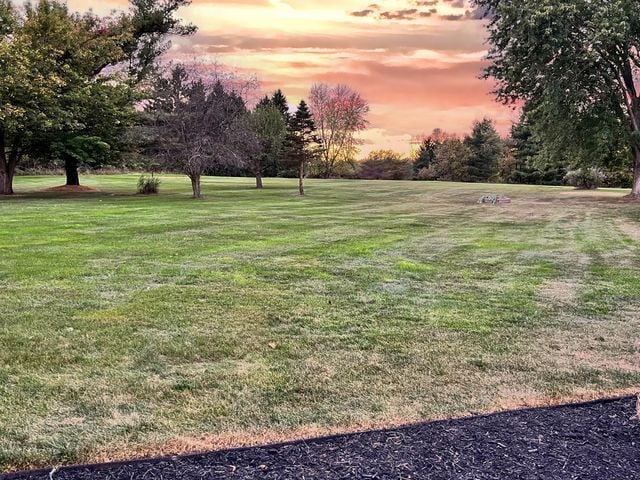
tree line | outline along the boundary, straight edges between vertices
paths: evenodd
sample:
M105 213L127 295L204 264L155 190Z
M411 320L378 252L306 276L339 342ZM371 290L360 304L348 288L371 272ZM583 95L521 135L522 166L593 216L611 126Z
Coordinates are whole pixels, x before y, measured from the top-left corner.
M183 24L175 14L191 0L130 0L130 11L103 17L90 13L71 13L62 0L39 0L20 9L7 0L0 0L0 64L3 74L0 79L0 194L12 194L15 172L25 160L36 166L64 166L68 186L80 185L79 168L86 167L121 166L136 158L140 167L183 173L191 179L194 197L201 196L200 177L206 174L249 174L255 176L257 188L263 188L263 177L277 175L296 176L299 180L299 193L304 195L304 181L310 167L318 176L329 177L335 175L340 163L352 160L359 143L356 134L366 127L369 106L360 94L347 86L318 84L311 88L308 102L302 100L292 113L281 89L251 106L247 99L259 88L257 82L201 65L162 65L161 56L170 46L169 37L190 35L196 31L196 26Z
M486 77L497 80L497 98L504 103L522 105L522 116L506 139L500 138L491 120L477 121L468 135L461 137L436 130L421 146L416 159L407 159L391 151L373 152L361 162L354 162L361 144L356 134L366 128L369 106L360 94L347 86L313 85L306 100L290 110L285 94L279 90L255 103L248 100L258 87L254 81L196 66L174 65L162 68L161 58L172 36L191 35L197 27L180 22L176 12L191 0L130 0L129 11L105 16L71 13L62 0L40 0L19 9L8 0L0 0L0 173L0 194L12 194L14 177L21 165L64 166L68 185L78 185L80 168L134 163L138 166L185 173L191 180L195 197L200 195L200 177L205 174L255 176L257 188L263 187L263 178L277 175L298 177L300 193L304 193L304 178L309 174L327 178L332 176L517 183L631 186L632 196L640 198L640 3L627 0L596 2L585 0L473 0L488 17L490 49Z
M356 163L345 175L351 178L397 180L415 180L546 185L570 185L580 188L589 189L601 186L629 188L633 183L633 173L629 166L629 158L624 150L609 158L606 164L588 164L568 155L558 157L543 138L537 134L531 119L525 111L519 121L514 124L508 136L501 137L492 120L487 118L474 122L470 134L461 136L436 129L423 140L415 154L411 158L390 150L378 150L372 152L360 162Z

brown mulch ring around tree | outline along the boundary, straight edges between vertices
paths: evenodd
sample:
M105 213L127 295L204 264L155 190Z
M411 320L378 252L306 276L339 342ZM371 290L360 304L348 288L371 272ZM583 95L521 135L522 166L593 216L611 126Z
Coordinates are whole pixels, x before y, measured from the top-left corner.
M75 186L63 185L61 186L53 187L43 190L43 192L52 193L90 193L94 192L96 193L101 191L95 188L81 185Z
M213 479L431 479L483 480L496 479L628 480L640 478L640 424L635 396L564 406L523 410L462 419L439 421L401 428L338 436L259 447L236 449L206 454L69 468L5 475L4 480L48 480Z

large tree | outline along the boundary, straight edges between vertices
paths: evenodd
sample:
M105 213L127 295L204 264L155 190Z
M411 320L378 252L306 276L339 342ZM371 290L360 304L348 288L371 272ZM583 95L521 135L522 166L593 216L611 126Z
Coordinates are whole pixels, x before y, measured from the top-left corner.
M316 133L316 127L311 113L306 102L302 99L294 115L291 117L290 124L285 143L285 163L292 166L297 170L299 194L304 197L305 193L304 181L307 173L307 166L318 158L321 149L320 145L320 141Z
M9 2L2 0L0 4L0 17L2 21L0 32L1 37L0 46L0 104L0 194L13 194L13 179L17 165L36 133L54 130L72 123L69 114L62 109L57 99L61 93L61 86L65 84L57 68L54 50L47 45L35 46L26 29L27 22Z
M13 193L12 182L15 170L23 154L28 152L33 156L56 153L63 155L68 175L68 183L77 183L77 167L83 155L66 155L91 139L101 139L95 144L114 142L131 119L133 104L137 99L132 89L151 72L159 55L168 47L167 36L191 34L195 27L183 24L175 16L178 8L190 4L189 0L131 0L130 12L110 17L99 17L92 13L81 14L71 13L64 2L57 0L40 0L33 5L27 3L23 15L6 0L0 0L1 29L0 64L5 66L0 80L0 141L0 193ZM61 144L68 143L68 148L60 148Z
M355 135L366 128L368 124L366 116L369 112L369 106L366 100L356 91L345 85L330 86L325 84L314 84L310 92L309 104L315 122L322 147L320 166L320 175L325 178L334 176L338 163L352 161L356 153L359 142Z
M553 153L571 157L578 163L606 163L608 159L616 157L622 145L626 145L634 172L632 196L640 198L640 97L638 87L638 69L640 65L640 3L636 0L608 0L596 2L588 0L475 0L476 5L488 12L491 49L489 55L491 64L485 73L498 81L497 97L504 102L525 102L539 134Z
M191 181L194 198L201 198L201 177L208 171L220 165L243 165L248 145L255 141L255 136L249 125L248 111L242 98L236 93L225 88L219 79L212 84L181 65L175 65L169 74L158 79L156 83L154 99L147 109L155 120L155 145L163 166L169 170L183 172Z

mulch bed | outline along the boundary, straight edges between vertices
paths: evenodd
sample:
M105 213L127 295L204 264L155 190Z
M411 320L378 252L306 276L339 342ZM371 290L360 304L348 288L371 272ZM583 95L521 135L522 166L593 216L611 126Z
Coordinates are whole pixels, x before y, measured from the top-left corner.
M98 189L91 187L81 185L75 186L62 185L62 186L53 187L49 188L43 190L43 192L50 193L92 193L101 192Z
M314 440L260 447L238 449L198 455L113 464L67 468L54 473L51 478L59 480L199 479L445 479L468 480L503 479L553 479L608 480L640 478L640 422L636 417L636 398L625 398L558 407L524 410L471 418L434 422L397 429L323 438ZM4 480L50 480L49 470L5 476Z

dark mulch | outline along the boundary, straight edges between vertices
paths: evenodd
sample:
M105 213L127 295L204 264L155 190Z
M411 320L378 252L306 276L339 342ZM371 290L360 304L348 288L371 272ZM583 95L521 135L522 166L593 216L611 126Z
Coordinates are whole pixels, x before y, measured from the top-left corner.
M63 469L52 476L57 480L179 479L183 480L224 479L452 479L460 480L509 479L570 479L591 480L640 479L640 422L633 418L636 413L636 398L626 398L551 408L525 410L466 419L435 422L392 430L370 432L262 447L239 449L185 457ZM49 472L34 472L7 476L7 480L49 480Z

